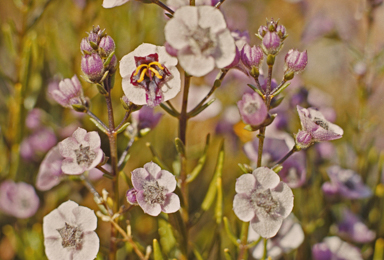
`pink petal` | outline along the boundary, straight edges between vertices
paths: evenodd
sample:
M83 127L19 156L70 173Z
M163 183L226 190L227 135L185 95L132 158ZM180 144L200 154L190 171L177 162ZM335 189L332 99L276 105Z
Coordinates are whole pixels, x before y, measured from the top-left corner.
M180 208L180 200L179 198L176 194L172 193L171 193L166 195L166 199L164 203L161 207L162 211L166 213L173 213L179 210Z
M280 181L280 177L272 170L266 167L260 167L255 170L254 170L252 174L254 175L257 181L258 185L261 185L262 189L270 189L274 188L278 185Z
M158 173L157 178L158 185L166 188L167 192L173 192L176 188L176 181L175 176L171 173L165 170L162 170Z
M154 178L157 179L158 177L159 172L160 174L161 169L157 164L153 162L149 162L144 165L144 169Z
M145 200L143 191L139 191L136 196L138 204L143 209L144 213L148 214L152 216L158 216L161 212L161 207L159 203L153 204L147 203Z
M233 207L233 209L237 217L241 220L245 222L247 222L251 220L255 217L255 210L250 202L250 198L247 196L243 194L236 194L234 198Z
M84 171L85 173L85 169L77 164L72 158L67 158L69 159L64 159L62 163L61 170L62 168L63 173L71 175L78 175L83 173Z
M134 170L133 169L131 176L132 183L135 189L139 190L143 190L143 188L145 184L148 180L147 180L150 175L149 174L144 168L138 168Z
M294 196L292 191L286 183L282 182L280 182L278 186L271 191L272 196L273 198L278 200L279 201L280 209L278 213L284 218L286 218L292 211L294 203Z
M255 176L254 176L251 174L243 174L243 175L239 177L236 181L236 184L235 189L237 193L241 193L250 194L252 190L256 188L256 181Z

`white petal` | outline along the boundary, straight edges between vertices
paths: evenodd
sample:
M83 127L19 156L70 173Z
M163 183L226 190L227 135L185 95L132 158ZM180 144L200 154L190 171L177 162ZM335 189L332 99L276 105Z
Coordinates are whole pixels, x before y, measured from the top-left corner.
M156 53L156 45L146 43L142 43L144 44L139 45L136 49L123 57L120 61L120 73L122 77L123 78L127 78L129 79L134 71L136 71L136 65L134 57L142 57L146 56L150 54Z
M59 143L59 147L60 153L63 157L67 158L71 158L75 159L76 157L74 150L79 149L79 144L76 140L76 139L72 137L68 137Z
M94 168L100 163L103 158L104 154L102 150L100 149L99 149L97 154L91 165L87 168L84 170L90 170Z
M181 86L181 79L180 74L177 68L175 67L169 67L171 68L166 67L168 68L170 73L172 74L173 78L167 82L162 86L161 90L163 93L164 100L162 101L166 101L169 100L173 98L180 92Z
M200 6L199 8L198 6L199 18L198 23L201 28L210 28L210 32L214 34L226 28L226 23L223 15L220 10L211 6Z
M136 196L138 204L139 204L142 209L143 209L144 213L148 214L152 216L158 216L161 212L161 207L159 203L151 204L146 202L142 191L139 191Z
M241 193L250 194L251 191L256 188L256 181L255 177L251 174L243 174L243 175L239 177L236 181L236 184L235 189L237 193Z
M252 174L254 175L256 179L258 184L264 189L271 189L276 187L280 182L280 177L272 170L266 167L260 167L256 169L255 169Z
M233 209L237 217L241 220L245 222L247 222L251 220L255 217L255 211L252 205L251 205L249 197L243 194L236 194L234 198L233 205Z
M271 191L272 196L273 198L278 200L279 202L280 207L279 214L284 218L286 218L292 211L294 203L294 198L292 190L289 187L286 183L282 182L280 182L278 186L272 190Z
M176 194L172 193L171 193L166 195L166 199L164 203L161 207L163 212L168 213L173 213L179 210L180 208L180 200L179 198Z
M74 137L78 143L81 143L84 139L87 133L87 131L86 130L79 127L72 135L73 139Z
M82 232L83 231L92 231L96 229L97 225L97 218L93 210L90 209L86 207L80 206L75 208L74 208L72 212L76 219L76 222L77 226L81 227Z
M230 31L227 29L217 35L217 40L218 46L217 51L214 55L215 60L217 68L223 68L231 64L233 61L236 55L236 46L233 38L231 35Z
M112 8L118 6L120 6L124 4L130 0L104 0L102 6L105 8Z
M158 184L166 189L168 193L173 192L176 188L176 181L175 176L171 173L165 170L161 170L157 175L157 180Z
M174 48L177 50L180 50L187 47L189 43L188 35L191 33L190 30L185 23L181 21L174 18L169 21L166 24L164 29L166 41Z
M209 56L205 56L197 54L195 54L187 50L182 50L178 52L179 63L188 74L198 77L200 77L205 75L212 71L215 67L215 61L213 57Z
M122 87L125 95L128 99L128 100L137 105L145 105L147 104L146 97L146 93L145 89L137 86L132 85L130 81L130 78L123 78L122 83Z
M78 175L86 171L85 170L85 169L76 163L73 159L69 158L68 159L64 159L62 163L61 169L63 172L63 173L71 175Z
M261 236L265 238L270 238L276 235L282 224L282 218L275 218L269 215L264 216L261 214L258 215L259 218L254 218L251 222L251 228Z
M45 238L44 240L45 252L48 259L53 260L67 260L71 259L72 250L67 248L63 248L62 244L62 239L60 238ZM59 234L57 231L56 232Z
M131 176L132 183L135 189L138 190L143 190L143 188L145 184L148 180L147 179L150 174L149 175L148 171L143 168L138 168L134 170L133 169Z
M73 260L91 260L95 259L99 250L100 244L99 238L95 232L85 232L83 238L82 248L79 250L75 250L73 256Z
M71 225L75 225L75 218L72 212L74 208L78 207L78 204L74 202L69 200L69 201L63 203L56 209L52 211L44 217L43 222L43 229L44 237L59 237L59 233L58 233L57 229L63 228L65 226L65 222Z
M95 131L91 131L93 132L88 132L84 137L84 142L85 140L88 144L91 150L94 150L100 148L101 144L101 140L99 134Z
M152 162L149 162L145 164L144 167L145 170L156 179L158 178L158 174L159 174L161 170L160 165L159 167L156 163Z

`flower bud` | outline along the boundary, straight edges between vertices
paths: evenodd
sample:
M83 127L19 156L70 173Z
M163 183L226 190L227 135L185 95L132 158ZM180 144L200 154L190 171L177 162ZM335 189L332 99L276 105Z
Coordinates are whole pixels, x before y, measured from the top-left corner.
M243 95L242 100L238 101L237 104L241 116L244 123L248 124L252 126L256 126L261 124L264 122L268 115L268 111L266 106L264 102L260 96L256 93L251 94L247 93Z
M268 54L275 54L280 50L281 40L277 33L275 32L267 32L264 37L262 43L265 50Z
M83 54L90 54L95 51L94 50L90 44L89 43L87 39L88 38L83 38L80 45L80 49Z
M289 51L285 57L285 74L289 73L290 72L298 73L304 70L307 64L308 59L307 55L307 51L300 52L297 50L291 49Z
M110 75L115 73L117 68L117 60L116 55L113 55L110 62L108 66L109 73Z
M83 72L88 78L91 81L96 83L100 81L103 76L104 72L104 69L103 62L99 55L95 53L92 54L83 56L81 62L81 68Z
M229 69L233 68L237 65L238 65L239 62L241 57L241 54L237 46L236 48L236 53L235 57L233 61L230 65L226 66L225 69Z
M287 35L286 34L286 29L283 25L279 25L276 27L276 31L280 38L283 40L285 39Z
M101 39L99 44L100 54L104 57L108 57L111 53L115 51L115 45L114 40L108 35L102 38Z
M263 60L263 54L262 50L259 46L255 46L251 47L250 45L246 44L243 48L241 52L241 59L244 65L251 70L253 66L254 67L258 68Z
M299 148L304 149L308 147L313 143L312 140L312 136L308 132L300 130L296 136L296 144Z
M138 205L137 198L136 199L137 191L137 190L133 188L131 189L129 189L126 194L126 198L129 204L130 203L132 205Z
M269 29L265 26L260 26L258 30L258 34L262 37L264 37L266 33L268 30Z

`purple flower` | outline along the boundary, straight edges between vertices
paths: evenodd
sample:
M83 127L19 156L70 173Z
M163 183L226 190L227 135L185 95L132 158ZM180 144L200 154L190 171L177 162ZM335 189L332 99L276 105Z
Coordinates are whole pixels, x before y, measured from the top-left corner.
M43 117L44 117L44 111L38 108L35 108L30 111L29 112L26 118L25 124L29 129L34 130L38 129L41 125Z
M305 159L304 154L300 153L295 153L285 161L282 165L283 169L278 173L282 180L282 181L286 182L290 188L298 188L302 186L305 182L306 178L306 170Z
M341 197L349 199L359 199L366 198L372 196L372 192L370 188L363 183L361 178L358 174L351 170L342 169L338 166L330 166L327 171L328 175L330 178L331 182L327 182L323 184L322 189L325 195L332 196L339 194Z
M215 67L220 68L224 68L232 63L236 55L236 50L234 40L230 32L227 28L225 20L221 12L216 8L209 6L185 6L176 10L173 18L169 20L165 27L165 37L167 42L174 48L178 50L177 56L182 67L188 74L199 77L207 74L212 71Z
M181 80L179 70L175 67L177 64L177 59L171 56L166 52L165 47L144 43L139 46L132 52L122 58L120 62L120 73L123 79L122 86L125 94L129 101L137 105L146 105L153 107L176 96L180 89Z
M83 72L88 78L91 81L95 83L99 82L103 76L104 72L104 68L102 59L101 58L98 53L94 53L89 55L87 54L82 57L81 64L81 68Z
M51 95L54 100L64 107L72 108L73 103L74 104L80 104L84 103L83 91L81 85L81 84L76 75L75 75L70 79L65 79L61 81L58 85L54 84L50 84L49 94Z
M242 98L242 100L238 101L237 104L241 116L244 123L254 126L260 125L264 122L268 115L268 110L262 98L256 93L251 94L247 93L245 93Z
M103 2L102 6L105 8L114 8L112 7L120 6L128 2L130 0L103 0Z
M359 249L343 241L339 238L335 236L329 237L324 238L324 242L316 244L312 247L312 256L314 260L329 260L333 259L338 260L363 260Z
M268 255L273 259L279 259L284 253L288 253L293 250L297 248L301 245L304 240L304 233L302 227L292 212L286 219L284 219L281 227L276 236L268 240L267 245ZM259 243L257 246L251 249L253 257L256 259L261 259L263 255L264 251L264 247L263 243ZM259 239L261 237L251 228L249 228L248 241L254 241Z
M0 210L5 213L12 216L23 219L33 216L36 212L39 206L39 199L32 185L22 182L16 183L11 180L6 180L1 183L0 188Z
M111 53L115 51L115 43L113 39L108 35L102 37L99 44L99 48L101 53L104 57L108 57Z
M57 208L44 217L43 222L43 227L45 251L48 259L77 260L91 260L95 259L99 249L100 244L98 236L94 231L97 226L97 218L92 209L81 206L70 200L63 203Z
M237 193L234 198L233 207L235 213L239 219L246 222L250 221L252 229L261 236L265 238L269 238L275 236L280 228L283 220L291 213L293 206L293 194L291 189L283 182L281 182L279 176L269 168L261 167L254 170L252 174L244 174L237 179L236 184L236 191Z
M236 46L241 50L243 49L244 45L249 44L250 40L249 32L248 31L244 31L234 30L230 32L235 41Z
M281 44L281 40L279 36L276 32L269 32L268 30L264 36L262 42L262 46L266 53L274 55L278 53L281 48L280 49Z
M126 198L129 204L130 203L132 205L138 205L137 198L137 190L134 188L132 188L128 190L126 194Z
M154 129L159 122L163 114L159 113L154 114L154 109L150 107L146 106L144 106L138 111L136 111L131 114L132 122L133 127L137 128L138 131L145 129L150 129L150 130Z
M53 187L59 184L62 178L63 174L61 169L63 158L60 153L58 146L55 146L49 151L45 157L40 165L36 181L36 188L42 191L50 190Z
M85 129L79 128L72 134L72 136L65 139L59 143L60 154L66 159L63 160L61 169L65 174L76 175L80 174L86 171L96 167L101 161L104 154L100 147L101 143L100 137L97 132L87 132Z
M252 67L260 68L259 67L260 65L263 60L264 55L261 48L259 46L255 46L251 47L250 45L246 44L245 44L241 52L241 59L243 63L248 69L252 69Z
M297 108L301 123L302 127L302 131L301 129L296 136L296 143L298 147L303 149L308 147L316 142L327 141L333 140L341 138L343 134L343 130L338 126L328 121L324 118L323 114L316 110L312 108L307 109L297 106Z
M297 73L302 72L305 68L307 64L308 60L307 51L300 52L297 50L293 49L289 50L285 57L285 73L294 72L292 73Z
M90 44L88 38L83 38L80 44L80 49L82 53L86 54L90 54L95 52L95 51Z
M346 209L345 209L343 213L343 221L337 224L337 231L338 235L348 240L352 240L353 242L360 243L369 243L373 241L375 239L376 235L374 231L369 230L367 226L355 215L350 211Z
M176 187L176 180L173 174L165 170L161 170L159 166L152 162L150 162L144 165L144 168L138 168L133 171L131 178L133 186L137 192L136 195L137 202L146 214L153 216L159 215L161 211L168 213L174 213L180 209L180 199L176 194L172 193Z
M96 181L102 178L104 174L103 172L96 168L92 168L94 169L89 170L88 175L89 180L94 181ZM105 164L101 167L110 172L111 172L112 168L110 164Z

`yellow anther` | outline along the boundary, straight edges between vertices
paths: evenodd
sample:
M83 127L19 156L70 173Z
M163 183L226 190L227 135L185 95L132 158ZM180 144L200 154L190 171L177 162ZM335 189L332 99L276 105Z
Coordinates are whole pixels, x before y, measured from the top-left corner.
M157 77L160 79L162 79L162 76L160 75L158 71L153 68L149 67L149 70L153 72L156 76Z
M164 70L164 68L159 62L155 61L156 62L152 62L147 66L151 67L152 65L156 65L157 66L162 70Z
M139 73L140 69L144 67L148 67L148 64L140 64L142 65L138 66L134 74L135 77L138 73Z
M147 68L143 69L143 71L141 73L139 80L137 82L139 83L143 81L145 76L146 71L147 73Z

